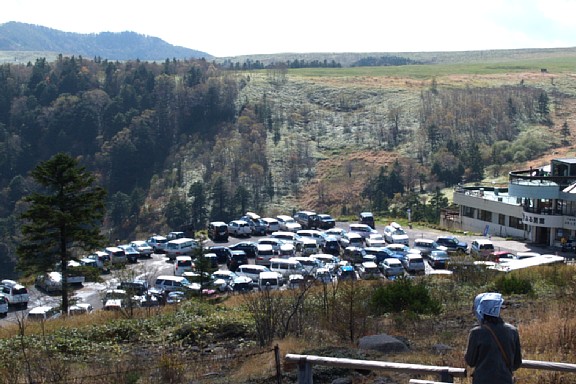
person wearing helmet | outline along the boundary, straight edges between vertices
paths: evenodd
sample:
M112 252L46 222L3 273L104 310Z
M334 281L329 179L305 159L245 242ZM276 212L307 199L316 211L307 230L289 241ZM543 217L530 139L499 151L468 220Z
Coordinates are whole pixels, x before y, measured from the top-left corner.
M504 300L500 293L489 292L480 294L474 299L473 310L479 324L469 331L467 350L465 354L465 361L469 366L474 368L473 377L473 384L510 384L514 383L513 373L521 366L522 360L520 340L517 328L503 320L500 316L500 311Z

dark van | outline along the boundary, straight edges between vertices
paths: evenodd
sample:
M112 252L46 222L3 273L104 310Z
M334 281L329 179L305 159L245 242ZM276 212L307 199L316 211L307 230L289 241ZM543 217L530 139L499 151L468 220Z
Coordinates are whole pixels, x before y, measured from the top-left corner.
M375 229L375 225L374 218L373 214L370 212L361 212L359 215L359 223L368 225L373 229Z
M213 241L228 241L229 234L228 231L228 225L223 222L210 222L208 228L208 237Z

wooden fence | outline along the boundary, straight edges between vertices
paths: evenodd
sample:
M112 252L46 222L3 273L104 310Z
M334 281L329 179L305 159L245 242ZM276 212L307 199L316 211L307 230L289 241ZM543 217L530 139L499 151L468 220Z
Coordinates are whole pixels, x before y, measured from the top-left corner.
M331 366L340 368L405 372L416 374L438 374L441 383L452 383L455 377L466 377L467 373L465 368L399 363L377 361L327 357L311 355L287 354L285 357L285 362L290 365L298 365L298 384L313 384L313 378L312 369L314 365ZM576 364L550 362L530 360L523 360L521 368L558 371L576 373ZM410 383L435 383L430 381L417 381L411 380Z

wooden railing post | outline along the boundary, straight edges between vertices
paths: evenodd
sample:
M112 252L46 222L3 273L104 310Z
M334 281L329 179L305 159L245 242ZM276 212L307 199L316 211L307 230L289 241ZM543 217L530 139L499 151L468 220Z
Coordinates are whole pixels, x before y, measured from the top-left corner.
M301 384L313 384L312 365L312 364L308 362L306 357L304 356L299 359L298 364L298 383Z

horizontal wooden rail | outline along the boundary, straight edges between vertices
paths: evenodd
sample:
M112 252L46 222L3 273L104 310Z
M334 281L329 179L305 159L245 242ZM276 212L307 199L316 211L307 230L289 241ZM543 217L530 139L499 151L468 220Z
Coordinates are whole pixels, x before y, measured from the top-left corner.
M576 373L576 364L568 363L560 363L543 361L529 360L523 359L522 363L521 368L531 369L546 370L567 372L571 372Z
M287 364L298 364L299 372L299 384L306 384L312 383L312 366L317 365L330 366L343 368L364 370L368 369L392 371L407 372L418 374L438 374L443 382L453 382L452 377L466 377L466 369L443 366L438 366L414 364L385 362L379 361L326 357L311 355L286 354L285 358Z
M312 365L330 366L351 369L364 370L368 369L403 372L407 372L417 374L436 374L440 375L440 382L413 379L409 383L439 383L441 382L452 383L454 377L466 377L467 373L465 368L402 363L388 362L342 358L338 358L310 355L288 354L284 357L287 365L298 365L299 373L299 384L312 384ZM529 360L523 359L521 368L528 369L549 370L554 371L571 372L576 373L576 364Z

